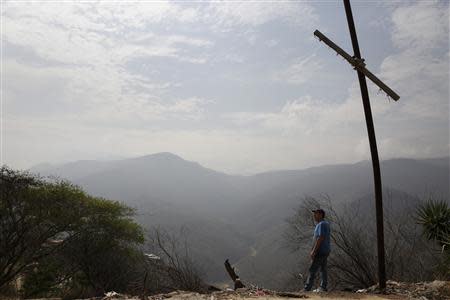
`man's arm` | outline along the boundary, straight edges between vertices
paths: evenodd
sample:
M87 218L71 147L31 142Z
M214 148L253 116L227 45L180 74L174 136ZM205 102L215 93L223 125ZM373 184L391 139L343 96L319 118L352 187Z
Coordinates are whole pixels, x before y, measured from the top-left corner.
M322 235L320 236L319 236L316 240L313 248L310 254L310 255L313 260L316 255L319 249L321 244L325 238L326 237Z

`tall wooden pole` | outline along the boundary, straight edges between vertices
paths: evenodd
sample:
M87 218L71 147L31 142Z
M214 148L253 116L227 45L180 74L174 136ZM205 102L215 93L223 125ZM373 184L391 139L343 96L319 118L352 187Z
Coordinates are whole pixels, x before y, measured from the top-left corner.
M378 263L378 272L379 288L384 291L386 287L385 255L384 238L383 211L381 174L378 153L371 109L368 90L365 76L361 71L357 69L358 78L359 80L364 111L370 147L374 177L375 198L376 208L377 237ZM353 17L349 0L344 0L344 4L351 38L354 52L354 57L360 61L361 57Z

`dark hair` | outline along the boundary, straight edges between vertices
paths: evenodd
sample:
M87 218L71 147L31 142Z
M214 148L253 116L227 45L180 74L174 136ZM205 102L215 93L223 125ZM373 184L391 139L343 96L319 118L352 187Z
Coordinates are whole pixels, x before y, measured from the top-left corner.
M315 213L316 213L316 212L321 214L323 219L324 217L325 219L325 211L322 209L317 209L315 210L311 211Z

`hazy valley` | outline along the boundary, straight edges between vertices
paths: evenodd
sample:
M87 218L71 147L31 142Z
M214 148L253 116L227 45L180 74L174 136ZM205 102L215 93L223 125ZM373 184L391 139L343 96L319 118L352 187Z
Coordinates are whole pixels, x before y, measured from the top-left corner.
M278 288L294 274L303 268L297 265L299 253L294 253L286 247L283 235L286 229L286 220L305 196L328 195L337 209L345 204L349 205L357 201L368 218L373 217L372 182L372 169L368 161L349 164L322 166L300 170L275 171L248 176L233 176L205 168L194 162L189 162L171 153L159 153L142 157L113 161L79 161L56 166L42 165L32 168L31 172L47 176L56 176L67 179L81 186L90 194L124 202L138 210L138 221L146 227L159 226L175 231L184 226L194 260L202 267L207 282L217 284L229 282L222 263L228 258L235 265L241 277L270 288ZM449 157L444 158L418 160L408 159L395 159L383 161L381 165L385 195L385 208L400 210L405 203L414 203L431 194L438 198L449 200Z

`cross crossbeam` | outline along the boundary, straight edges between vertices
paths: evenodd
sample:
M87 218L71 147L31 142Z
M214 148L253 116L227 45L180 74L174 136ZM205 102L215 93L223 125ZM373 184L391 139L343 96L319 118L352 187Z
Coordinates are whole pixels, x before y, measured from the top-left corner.
M321 41L322 41L327 45L334 50L353 66L353 67L361 72L395 101L399 100L400 96L391 89L364 66L366 66L364 60L352 56L333 42L322 33L318 30L315 30L314 35Z

